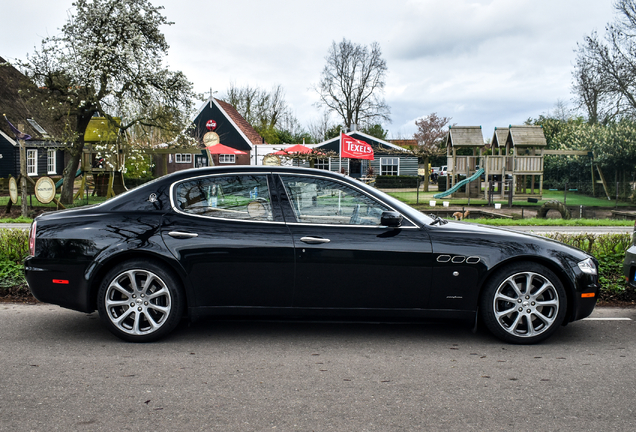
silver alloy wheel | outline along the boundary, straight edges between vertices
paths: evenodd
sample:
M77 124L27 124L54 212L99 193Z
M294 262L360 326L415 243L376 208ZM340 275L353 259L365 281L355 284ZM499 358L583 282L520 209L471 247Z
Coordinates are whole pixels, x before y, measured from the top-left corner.
M122 272L111 281L106 291L105 298L105 308L109 319L119 330L131 335L146 335L154 332L161 328L169 316L172 306L172 301L170 291L164 281L151 271L140 269L135 269Z
M532 272L521 272L510 276L500 284L493 299L493 309L497 323L507 332L516 337L533 337L543 333L552 327L558 315L560 304L560 300L557 290L550 280L540 274Z

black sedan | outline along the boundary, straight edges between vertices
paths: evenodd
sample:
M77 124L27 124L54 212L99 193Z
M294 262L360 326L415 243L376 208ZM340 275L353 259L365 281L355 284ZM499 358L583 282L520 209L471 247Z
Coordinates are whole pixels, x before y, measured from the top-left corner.
M253 166L204 168L182 171L153 181L99 205L41 215L33 223L30 235L30 254L25 263L27 281L36 299L83 312L98 310L101 318L112 333L128 341L153 341L167 334L185 317L193 321L204 316L258 316L381 319L403 318L416 319L445 318L481 320L495 336L512 343L534 343L547 338L564 324L588 316L594 308L599 287L596 260L585 252L541 237L426 216L382 192L343 175L322 170Z

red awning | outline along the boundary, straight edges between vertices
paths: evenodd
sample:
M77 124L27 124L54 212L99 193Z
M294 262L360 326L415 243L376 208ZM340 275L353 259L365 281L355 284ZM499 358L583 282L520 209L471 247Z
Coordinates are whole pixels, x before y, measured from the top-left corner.
M245 155L248 153L219 143L212 146L206 147L206 148L210 154L220 154L241 155Z

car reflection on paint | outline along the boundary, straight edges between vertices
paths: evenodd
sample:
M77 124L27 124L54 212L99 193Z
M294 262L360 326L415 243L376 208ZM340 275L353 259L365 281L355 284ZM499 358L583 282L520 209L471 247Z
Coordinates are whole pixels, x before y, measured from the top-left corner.
M168 334L184 317L193 321L205 316L228 316L353 318L386 320L407 317L411 319L450 318L474 321L479 317L495 336L512 343L534 343L549 337L563 324L589 316L595 305L598 286L597 261L585 252L545 238L428 216L365 184L336 173L303 168L254 166L202 168L170 174L96 206L43 214L33 221L30 236L30 255L25 261L26 277L33 294L42 301L84 312L97 310L108 330L126 341L153 341Z

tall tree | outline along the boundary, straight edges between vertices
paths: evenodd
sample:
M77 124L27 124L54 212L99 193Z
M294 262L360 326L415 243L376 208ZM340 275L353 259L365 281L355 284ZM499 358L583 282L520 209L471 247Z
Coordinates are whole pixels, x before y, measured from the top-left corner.
M361 127L384 121L390 121L390 108L381 96L384 90L387 67L381 52L380 46L376 41L368 47L344 39L339 43L333 42L325 59L327 63L322 71L320 83L314 87L320 98L316 105L326 108L328 112L334 112L341 118L345 126L350 129L353 124Z
M138 123L161 128L192 108L193 96L192 85L181 72L168 70L162 63L169 47L159 27L172 24L161 13L162 7L155 7L147 0L76 0L73 4L74 10L58 36L45 38L40 49L21 64L24 72L39 85L47 87L55 96L58 111L66 116L68 123L70 160L63 173L64 179L61 201L65 203L72 202L74 175L79 163L84 146L84 134L91 117L98 113L113 121L113 113L121 111L122 119L119 129L126 130ZM126 112L125 107L132 100L140 107L132 112ZM158 105L163 109L152 109Z
M427 167L431 157L442 154L444 150L443 145L444 139L447 133L446 126L450 123L451 117L440 117L434 112L415 121L417 129L413 137L417 141L417 146L411 149L412 154L418 157L419 160ZM428 174L425 177L425 190L428 191Z
M448 117L441 117L437 115L438 114L434 112L415 121L415 125L417 126L417 130L414 134L413 138L417 141L417 144L422 154L435 155L443 151L442 147L443 139L448 132L446 128L452 118Z
M361 131L367 134L380 139L385 140L386 140L388 132L388 130L383 129L382 125L380 124L372 124L374 125L369 125L362 128Z

